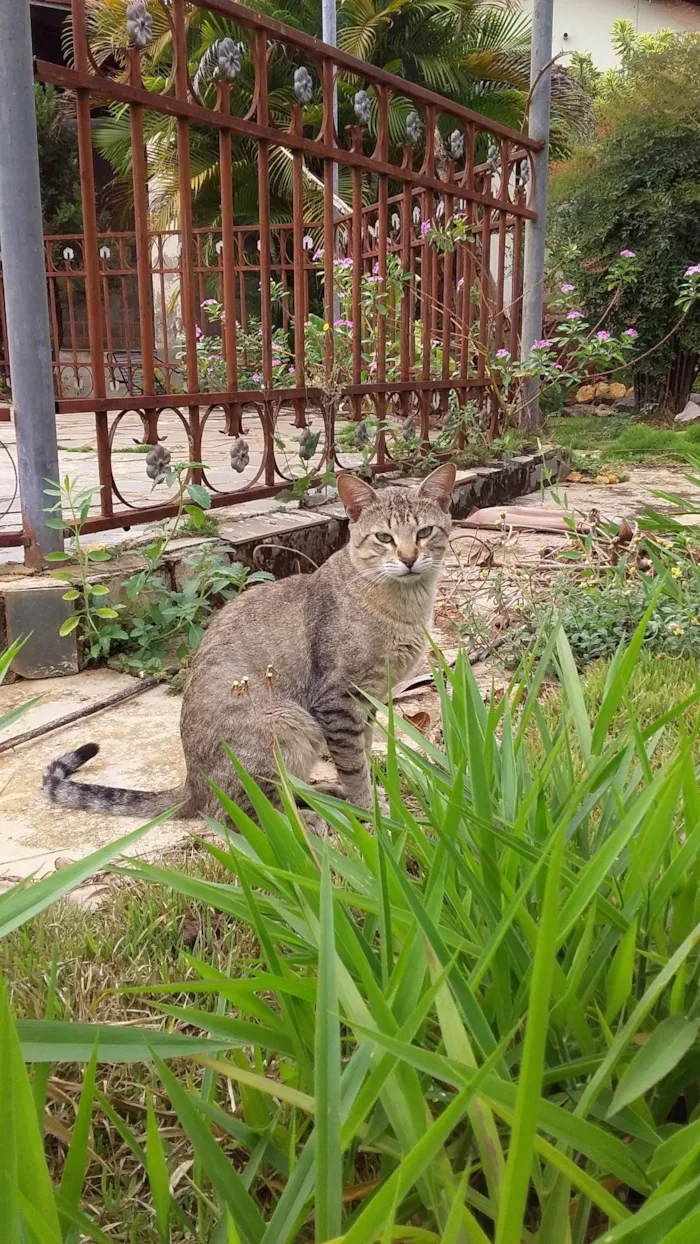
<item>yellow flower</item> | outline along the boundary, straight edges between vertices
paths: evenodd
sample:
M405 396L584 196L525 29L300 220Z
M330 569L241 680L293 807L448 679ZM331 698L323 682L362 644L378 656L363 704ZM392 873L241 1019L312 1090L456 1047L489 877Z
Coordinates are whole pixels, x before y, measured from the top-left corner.
M682 572L679 567L673 567L671 571L672 575L677 579L680 579L682 576Z
M700 625L700 618L696 617L695 616L692 620L692 624L695 625Z
M330 331L330 325L328 322L324 322L323 327L323 331L326 332Z
M674 628L674 634L677 636L682 636L684 633L683 629L679 627L675 627L677 628Z

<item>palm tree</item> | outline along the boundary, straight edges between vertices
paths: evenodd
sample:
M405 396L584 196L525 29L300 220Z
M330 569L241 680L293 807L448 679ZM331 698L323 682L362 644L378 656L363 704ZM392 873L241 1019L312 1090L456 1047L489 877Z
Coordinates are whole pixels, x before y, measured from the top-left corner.
M518 128L522 121L528 93L530 19L508 5L497 7L480 0L340 0L338 43L343 50L408 80L424 85L496 121ZM173 120L153 112L145 119L151 169L159 191L154 223L164 225L176 217L177 169L173 156L175 132ZM219 208L219 171L217 134L192 126L191 131L192 188L196 223L216 225ZM587 119L590 98L565 70L557 70L553 82L553 153L563 155L574 131ZM95 58L123 63L126 44L124 0L94 0L89 9L90 39ZM127 109L115 104L95 128L95 144L115 169L116 181L129 200L131 156ZM202 9L192 9L188 43L192 77L206 52L222 37L245 40L245 33L221 15ZM244 224L258 220L255 144L236 138L234 142L236 217ZM285 127L294 97L292 49L277 44L269 61L269 105L275 122ZM321 36L320 0L251 0L251 10L274 17L315 37ZM143 56L145 85L157 91L166 81L172 60L169 26L161 4L152 4L155 39ZM271 214L274 221L290 218L292 168L288 153L278 148L271 153ZM231 108L242 116L250 107L254 84L251 62L245 57L231 97ZM408 100L394 99L389 116L390 140L398 149L405 140L405 120L412 107ZM353 99L359 83L346 77L339 80L339 129L354 122ZM320 217L323 189L308 168L305 189L309 219ZM305 110L305 123L316 130L321 119L318 95ZM349 173L340 168L340 195L349 200ZM213 102L213 87L203 86L203 99ZM373 116L367 129L371 140Z

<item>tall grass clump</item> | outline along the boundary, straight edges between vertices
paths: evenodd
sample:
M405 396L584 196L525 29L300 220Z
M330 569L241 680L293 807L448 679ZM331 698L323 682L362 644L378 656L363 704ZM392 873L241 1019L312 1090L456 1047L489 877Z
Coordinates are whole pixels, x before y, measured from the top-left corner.
M282 808L276 809L242 770L257 822L221 795L222 819L205 848L221 867L214 881L143 861L126 865L130 875L239 923L258 946L252 959L213 967L204 940L185 980L132 987L164 1016L160 1027L72 1025L55 1017L61 979L50 981L46 1020L14 1018L4 995L0 1017L0 1108L4 1146L0 1215L7 1244L119 1240L237 1244L414 1242L424 1244L687 1244L700 1238L699 954L700 793L693 762L693 729L683 724L700 690L641 725L626 699L647 619L612 662L592 720L566 637L557 629L531 657L505 696L484 704L465 659L451 671L436 653L443 740L438 746L404 721L399 739L388 709L386 761L377 773L373 816L282 778ZM81 1096L63 1147L44 1142L54 1068L83 1063ZM103 1188L129 1179L146 1207L145 1225L133 1236L128 1222L106 1225L104 1202L85 1193L97 1170ZM102 1091L112 1064L141 1063L131 1100ZM544 714L537 697L554 663L561 684L560 715ZM310 835L296 804L301 792L331 828L325 840ZM13 900L30 904L31 887Z

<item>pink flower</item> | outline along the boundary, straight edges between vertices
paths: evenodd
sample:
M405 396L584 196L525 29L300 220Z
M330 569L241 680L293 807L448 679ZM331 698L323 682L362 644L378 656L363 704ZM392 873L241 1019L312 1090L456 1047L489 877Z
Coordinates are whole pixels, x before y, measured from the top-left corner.
M604 342L610 340L611 334L604 330L602 330L598 332L597 331L596 336L599 341Z
M576 310L572 310L568 312L566 319L573 321L584 318L581 312Z
M684 274L686 277L695 275L700 274L700 264L698 264L688 268Z
M553 343L550 339L541 339L533 343L532 349L535 350L548 349L552 347Z
M634 339L638 337L638 331L631 327L624 330L622 335L631 339Z
M202 308L206 308L217 305L217 300L210 298L205 300L200 304Z
M621 257L629 259L636 257L636 253L629 249L623 249L620 253Z
M421 227L421 237L425 238L432 226L430 219L422 222Z
M561 292L565 293L569 293L574 291L575 287L573 284L567 283L563 283L560 287Z
M196 324L195 328L195 332L197 340L200 340L203 336L203 332L200 326Z
M254 383L259 383L261 379L260 375L257 372L252 374L252 379Z
M559 371L563 370L561 364L555 363L552 366L553 370Z
M379 273L379 266L378 262L373 265L372 271L375 275Z
M325 248L321 247L316 250L312 256L313 260L318 260L324 256L324 249Z
M496 358L504 359L510 357L510 351L504 348L502 348L496 351Z
M457 282L457 290L459 290L463 287L464 283L464 278L462 277L461 276Z

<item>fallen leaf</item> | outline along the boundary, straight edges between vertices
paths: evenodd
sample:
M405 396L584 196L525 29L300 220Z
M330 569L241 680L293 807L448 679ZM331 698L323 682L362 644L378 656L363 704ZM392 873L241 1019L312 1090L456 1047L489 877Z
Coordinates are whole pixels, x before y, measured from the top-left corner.
M573 471L565 478L565 482L580 482L583 478L582 474L577 471Z
M431 721L429 713L425 711L420 711L414 714L404 714L404 720L413 726L419 731L424 732L429 728Z

